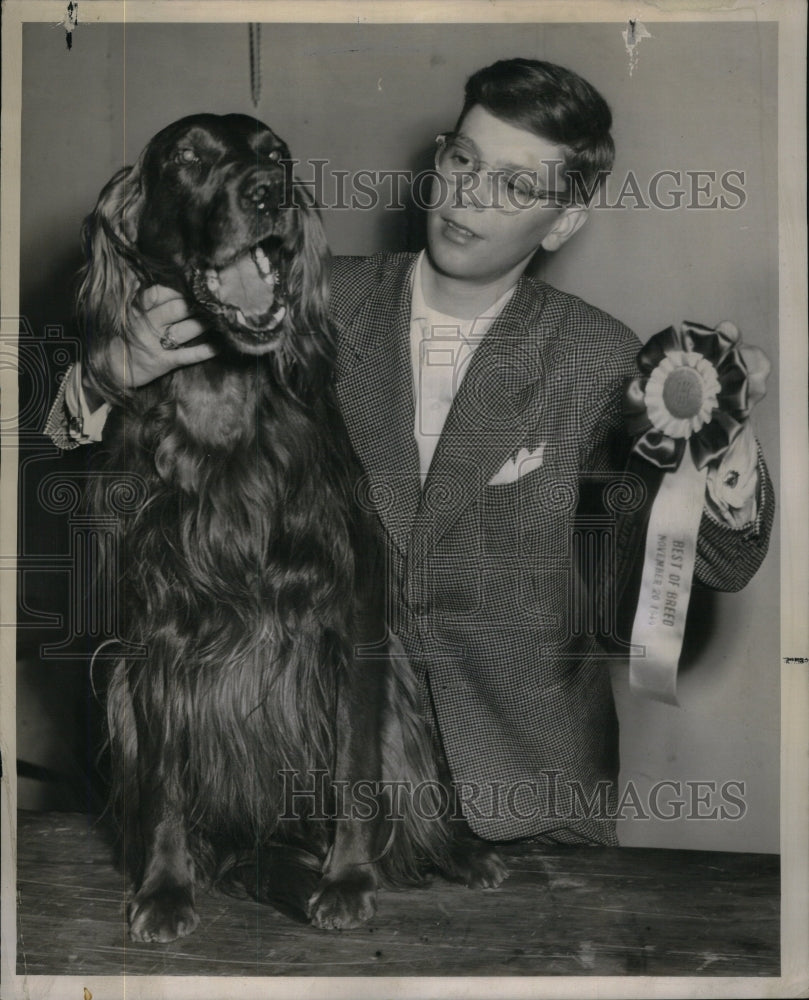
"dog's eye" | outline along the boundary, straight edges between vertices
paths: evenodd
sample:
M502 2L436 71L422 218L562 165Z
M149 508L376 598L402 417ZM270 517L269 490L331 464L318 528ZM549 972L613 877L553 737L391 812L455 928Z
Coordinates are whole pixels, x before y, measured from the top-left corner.
M276 162L280 160L281 156L280 150L274 150L269 153L269 158L272 162Z
M199 158L193 149L188 147L186 147L178 150L175 156L175 162L183 164L190 164L199 162Z

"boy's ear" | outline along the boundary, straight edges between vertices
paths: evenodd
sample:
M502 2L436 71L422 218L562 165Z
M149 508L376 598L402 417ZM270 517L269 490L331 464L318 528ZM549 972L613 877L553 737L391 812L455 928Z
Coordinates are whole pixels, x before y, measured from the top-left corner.
M547 251L555 251L565 243L586 221L589 214L588 209L584 206L573 205L564 209L548 232L542 240L540 245Z

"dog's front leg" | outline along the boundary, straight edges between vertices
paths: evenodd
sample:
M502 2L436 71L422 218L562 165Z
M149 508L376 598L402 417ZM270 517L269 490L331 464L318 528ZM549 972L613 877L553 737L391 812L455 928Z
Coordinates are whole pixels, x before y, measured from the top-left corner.
M353 658L339 689L336 731L335 794L336 814L333 843L325 864L321 882L310 902L309 910L311 922L320 928L337 929L358 926L372 917L376 910L377 875L375 861L385 847L387 825L379 790L381 779L381 742L388 666L387 649L383 648L379 654Z
M143 850L143 867L138 890L131 902L128 911L130 934L133 940L145 942L166 942L191 934L200 922L194 906L194 866L188 847L183 793L179 771L179 758L176 743L159 732L144 710L136 705L135 710L138 739L139 824Z

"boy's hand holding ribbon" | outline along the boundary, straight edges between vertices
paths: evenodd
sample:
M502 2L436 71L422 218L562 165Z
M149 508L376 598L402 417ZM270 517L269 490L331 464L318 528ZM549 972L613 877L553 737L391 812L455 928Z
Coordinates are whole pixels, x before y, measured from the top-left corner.
M738 329L727 321L712 329L686 321L677 332L672 326L652 337L637 355L640 374L627 388L624 411L628 433L635 438L631 453L662 472L646 535L643 572L631 643L637 651L630 660L630 687L635 691L676 705L676 679L696 555L698 532L704 506L711 516L732 528L742 529L756 518L757 446L748 420L753 406L765 395L770 363L760 348L742 346Z

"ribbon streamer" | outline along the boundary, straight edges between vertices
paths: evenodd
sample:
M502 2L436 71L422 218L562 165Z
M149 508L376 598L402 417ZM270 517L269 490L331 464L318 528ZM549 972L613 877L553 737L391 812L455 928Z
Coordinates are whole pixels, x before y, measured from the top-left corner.
M664 473L653 504L644 547L644 562L639 598L632 631L632 647L641 647L645 653L632 655L630 662L630 689L637 693L677 705L676 682L696 555L698 531L703 508L708 467L715 466L745 427L753 406L765 394L770 362L758 348L742 347L738 329L728 322L711 329L695 323L683 323L679 331L670 327L651 338L638 354L639 375L627 387L624 409L627 430L635 439L632 452Z
M633 655L630 660L630 686L633 692L677 705L676 682L696 554L696 542L703 506L707 469L698 470L686 450L677 475L664 475L654 503L646 535L644 566L637 612L632 631L631 646L644 648L645 656Z

